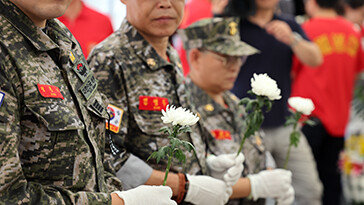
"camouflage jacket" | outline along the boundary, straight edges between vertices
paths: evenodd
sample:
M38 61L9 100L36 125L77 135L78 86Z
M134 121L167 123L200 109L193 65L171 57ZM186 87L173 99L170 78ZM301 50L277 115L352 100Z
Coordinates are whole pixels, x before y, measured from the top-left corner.
M120 28L95 48L88 59L90 67L94 70L96 76L100 84L101 91L108 96L109 103L113 106L113 110L123 113L122 116L118 115L120 122L115 124L113 130L113 140L118 148L125 147L128 152L146 161L152 152L157 150L168 143L167 135L160 133L159 129L165 126L162 122L161 118L162 114L160 110L168 104L178 106L182 106L189 109L194 110L190 105L188 96L188 92L185 88L183 75L181 69L181 64L178 56L175 50L169 45L167 52L170 62L161 58L150 44L140 35L136 29L125 20L122 24ZM205 143L200 134L200 128L198 124L192 127L192 133L182 135L181 138L194 144L196 150L197 156L191 153L186 152L187 161L184 167L179 163L176 162L172 163L171 171L178 172L186 172L190 174L206 173L206 165L205 163L206 151ZM161 160L158 165L155 160L150 160L146 162L155 169L164 171L168 160ZM119 170L122 164L121 160L116 157L114 162L117 170Z
M13 4L7 0L0 0L0 129L0 204L111 204L111 197L107 192L121 188L121 183L112 173L111 163L104 163L105 154L105 120L108 116L100 94L96 91L97 83L92 73L87 66L81 50L77 42L65 26L55 19L47 21L46 31L36 27L26 15Z
M204 91L192 82L191 78L186 78L186 87L190 90L192 98L191 102L195 105L200 117L200 122L203 127L203 135L207 136L208 152L215 155L236 153L238 151L242 138L245 125L244 124L244 109L238 106L238 100L235 95L228 91L227 91L222 95L227 106L226 108L217 103ZM258 135L248 138L246 141L243 148L243 152L245 156L243 176L247 176L249 174L254 174L265 169L265 161L266 163L265 154L266 150L262 140ZM236 200L229 201L229 204L264 204L262 199L256 202L244 199L240 201Z

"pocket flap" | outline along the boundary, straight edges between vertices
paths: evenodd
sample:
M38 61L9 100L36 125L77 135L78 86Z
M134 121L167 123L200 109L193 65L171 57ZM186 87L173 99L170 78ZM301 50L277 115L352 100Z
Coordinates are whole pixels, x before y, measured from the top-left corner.
M36 115L39 120L43 122L49 131L61 131L70 130L85 129L84 123L83 123L75 112L67 106L65 104L59 103L35 102L37 103L26 103L26 107L35 115Z

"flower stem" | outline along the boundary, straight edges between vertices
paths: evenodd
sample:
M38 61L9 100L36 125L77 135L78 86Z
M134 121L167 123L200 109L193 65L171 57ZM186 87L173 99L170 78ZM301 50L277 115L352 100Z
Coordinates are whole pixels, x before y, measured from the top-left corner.
M289 148L288 148L285 161L284 166L284 167L282 168L287 169L288 161L290 157L290 154L293 143L290 141L293 139L290 139ZM293 132L295 132L297 127L297 121L294 125L293 130Z
M164 181L163 182L163 186L167 185L166 184L167 179L171 165L172 155L169 155L168 158L168 162L167 167L165 173Z
M237 156L241 153L243 146L247 137L245 135L240 145L239 149L237 153Z
M292 144L290 144L287 152L285 161L284 166L284 167L282 168L287 169L288 161L290 156L290 152L292 147Z

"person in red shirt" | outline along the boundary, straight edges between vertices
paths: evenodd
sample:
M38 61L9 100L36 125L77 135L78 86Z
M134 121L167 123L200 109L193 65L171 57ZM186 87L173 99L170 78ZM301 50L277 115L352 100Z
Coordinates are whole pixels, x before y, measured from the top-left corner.
M106 16L88 7L80 0L73 0L63 16L58 18L73 34L78 41L86 58L94 46L96 45L110 35L113 31L112 25L110 19Z
M344 142L343 136L349 119L350 104L353 96L353 89L356 76L362 68L362 51L360 41L360 33L354 29L354 25L337 14L335 10L340 0L308 0L306 3L306 11L312 18L302 26L308 37L318 45L324 57L324 63L320 66L314 68L300 64L297 60L293 69L295 78L292 87L292 96L298 96L312 99L315 105L315 109L311 117L317 124L311 127L306 124L302 129L312 149L317 165L320 178L324 186L323 204L335 205L340 203L341 188L340 173L337 165L339 153L343 148Z

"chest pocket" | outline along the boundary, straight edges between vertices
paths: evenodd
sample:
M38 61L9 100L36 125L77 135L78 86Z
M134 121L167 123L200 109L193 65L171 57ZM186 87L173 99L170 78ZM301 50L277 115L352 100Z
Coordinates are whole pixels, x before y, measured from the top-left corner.
M46 126L49 131L65 131L70 130L85 129L84 125L80 119L74 111L70 109L67 105L61 103L43 102L26 103L26 107Z

